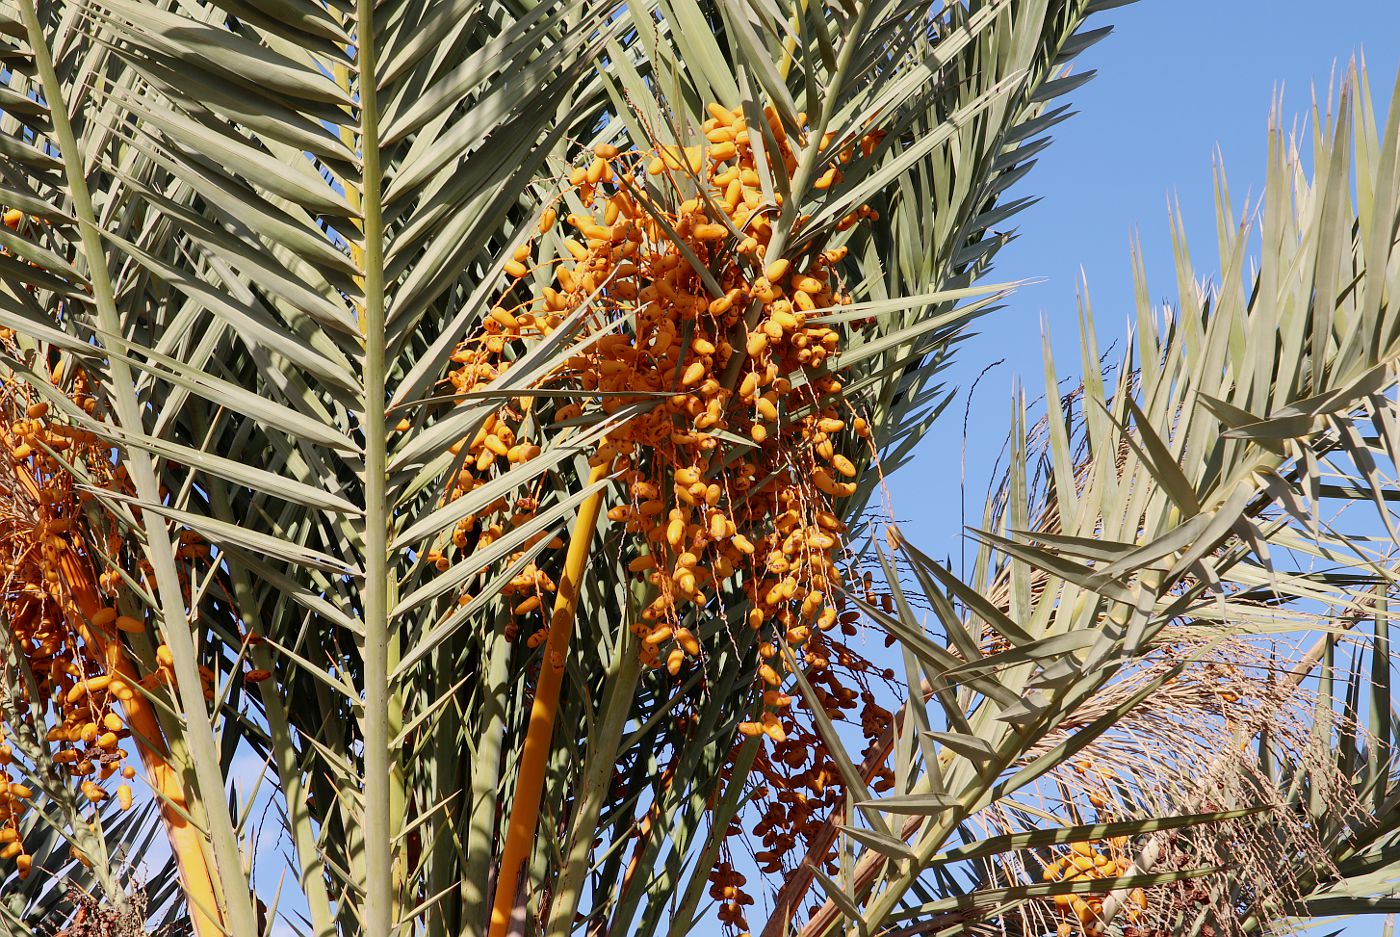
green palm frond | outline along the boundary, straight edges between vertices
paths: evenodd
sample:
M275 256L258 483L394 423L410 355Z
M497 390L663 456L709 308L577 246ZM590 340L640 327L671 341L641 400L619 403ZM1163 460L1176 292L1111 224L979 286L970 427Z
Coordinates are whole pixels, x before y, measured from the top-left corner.
M1257 748L1260 766L1232 806L1273 811L1267 821L1275 842L1308 830L1281 853L1269 853L1265 876L1288 886L1270 894L1245 880L1259 870L1246 863L1212 876L1208 902L1167 927L1194 933L1206 922L1234 933L1272 927L1282 912L1366 912L1387 907L1370 897L1390 890L1394 791L1387 602L1394 581L1394 529L1387 498L1396 464L1392 420L1399 332L1389 300L1395 271L1397 134L1400 106L1378 133L1363 78L1353 74L1334 112L1316 120L1312 179L1302 154L1276 130L1257 228L1237 220L1222 191L1220 283L1203 286L1178 242L1178 304L1161 310L1142 305L1133 350L1104 380L1087 299L1082 306L1084 387L1063 401L1047 349L1046 418L1035 438L1036 460L1022 420L1007 479L987 508L980 550L967 582L907 544L899 548L939 628L929 635L906 606L897 615L866 608L903 639L910 657L909 704L895 747L904 784L896 793L931 807L908 817L886 845L853 827L847 833L867 849L803 933L826 933L844 914L873 924L911 922L903 933L935 933L968 901L993 917L1055 890L976 879L964 898L923 900L920 890L951 887L935 875L947 856L973 851L965 824L1022 810L1017 797L1028 797L1166 701L1157 699L1223 646L1240 662L1250 641L1273 635L1322 633L1327 655L1285 654L1243 684L1251 694L1287 689L1295 725L1314 726L1312 744L1288 744L1283 698L1266 710L1270 718L1235 727L1239 743ZM1188 772L1150 751L1094 809L1101 819L1146 795L1155 774L1179 788L1178 803L1154 804L1142 824L1166 810L1190 813ZM1373 616L1381 625L1350 666L1331 651L1355 622ZM1135 871L1164 877L1173 870L1138 855ZM1337 512L1349 502L1378 510L1366 521ZM1247 273L1247 245L1261 237L1260 265ZM1131 878L1103 880L1102 891L1146 885ZM1297 693L1317 693L1300 724ZM1191 718L1170 720L1183 746ZM1268 674L1275 666L1295 668L1281 680Z
M871 410L881 449L924 425L940 406L936 376L966 322L989 311L998 291L974 288L1003 237L991 229L1023 204L1003 199L1065 112L1047 103L1076 85L1062 65L1105 31L1081 32L1092 2L983 3L937 9L887 0L786 11L685 1L658 4L394 2L51 3L17 0L4 7L1 201L32 216L3 240L0 321L29 348L75 355L102 392L100 409L88 415L16 359L5 364L70 423L110 443L133 482L129 494L93 490L97 504L128 525L150 576L127 591L123 609L148 623L128 644L144 667L168 647L176 689L155 699L231 933L255 934L259 915L241 853L253 804L225 795L234 757L250 753L271 762L310 933L387 932L421 919L430 933L458 933L483 921L497 849L527 721L532 657L514 652L500 590L589 497L581 455L608 422L542 440L542 453L487 488L443 506L458 464L452 443L475 433L502 399L529 398L570 353L568 328L522 357L483 397L454 406L440 385L452 349L486 317L510 252L528 236L577 156L598 141L641 147L694 138L708 103L775 109L785 125L847 141L878 130L884 141L835 187L819 188L819 148L811 146L783 192L776 245L797 248L864 203L882 213L879 225L839 233L865 326L840 363L863 376L849 395ZM559 873L570 886L554 897L553 932L569 931L574 909L619 928L683 929L695 913L719 830L709 804L738 807L746 757L727 768L754 663L741 647L714 653L704 680L674 689L637 672L621 617L636 600L615 572L620 534L607 535L587 575L543 802L563 836L557 853L545 837L529 867L536 902ZM533 490L540 513L441 575L427 555L462 516ZM626 849L645 803L660 811L642 861L656 877L626 876ZM179 560L186 529L214 546L217 563L193 584ZM679 736L668 713L699 704L698 743ZM678 753L668 788L659 783L658 753ZM613 764L630 765L626 795L612 790ZM200 667L215 675L208 701ZM249 669L273 678L244 685Z

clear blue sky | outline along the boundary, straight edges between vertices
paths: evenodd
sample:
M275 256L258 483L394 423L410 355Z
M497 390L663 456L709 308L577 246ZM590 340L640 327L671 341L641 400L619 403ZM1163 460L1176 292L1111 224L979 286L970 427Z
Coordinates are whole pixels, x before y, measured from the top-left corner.
M1339 75L1353 55L1363 53L1378 107L1386 107L1400 66L1400 3L1391 0L1142 0L1134 5L1100 15L1099 24L1114 23L1116 32L1081 57L1076 69L1097 68L1098 76L1071 98L1078 115L1056 129L1056 140L1015 194L1042 196L1042 200L1017 218L1019 239L1001 253L992 280L1046 278L1017 292L1003 312L981 324L982 334L965 344L947 378L964 390L920 447L913 464L891 478L893 503L906 535L935 555L958 555L960 451L965 391L986 364L1004 357L1005 363L983 377L973 401L967 444L968 516L976 520L993 462L1005 441L1011 395L1018 376L1034 398L1042 389L1041 320L1048 321L1062 378L1077 373L1076 284L1082 270L1089 286L1102 347L1123 337L1133 308L1129 239L1140 237L1153 300L1174 298L1173 262L1167 218L1168 198L1179 198L1199 275L1213 274L1216 268L1212 170L1218 149L1236 206L1262 189L1268 115L1275 91L1282 91L1284 126L1306 117L1314 87L1324 100L1334 68ZM1322 934L1342 928L1349 937L1380 935L1384 919L1370 916L1318 930Z
M1364 53L1378 107L1388 102L1400 62L1400 3L1388 0L1144 0L1097 16L1097 25L1113 23L1116 32L1081 56L1075 70L1097 69L1099 75L1069 98L1079 113L1055 130L1055 141L1015 193L1043 198L1016 219L1019 238L1000 253L992 281L1044 277L1045 281L1021 288L1004 311L981 323L982 334L964 345L948 379L965 390L985 365L1003 357L1007 362L983 377L974 400L968 445L968 510L974 519L981 508L987 475L1005 437L1013 382L1019 375L1033 399L1041 393L1041 319L1049 322L1061 377L1077 374L1076 282L1082 268L1088 282L1102 346L1123 337L1133 309L1129 244L1135 234L1141 238L1153 300L1174 298L1175 288L1167 212L1168 197L1179 197L1200 274L1215 272L1215 244L1212 169L1218 147L1236 205L1262 188L1268 114L1275 90L1282 90L1285 127L1307 114L1314 85L1324 99L1334 65L1340 72L1354 53ZM959 452L964 396L959 397L922 445L912 468L892 477L893 504L911 538L936 555L957 554Z

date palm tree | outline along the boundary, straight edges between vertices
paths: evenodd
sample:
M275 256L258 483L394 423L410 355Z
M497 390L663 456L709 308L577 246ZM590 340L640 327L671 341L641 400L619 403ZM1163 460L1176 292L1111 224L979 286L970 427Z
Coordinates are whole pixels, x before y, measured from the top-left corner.
M594 3L590 0L5 0L0 6L0 443L4 681L0 689L0 922L13 934L685 934L721 925L735 934L1252 933L1323 915L1392 910L1397 797L1388 628L1394 544L1400 105L1380 128L1362 74L1314 125L1309 158L1275 132L1262 205L1237 219L1221 186L1219 282L1199 280L1178 238L1178 301L1165 309L1140 299L1131 354L1103 370L1086 301L1082 384L1068 395L1047 355L1046 397L1012 408L1009 465L974 534L981 550L965 578L917 550L870 508L951 399L942 374L958 344L1013 286L984 283L1026 176L1087 74L1067 70L1119 0ZM889 651L861 651L860 628L885 637Z

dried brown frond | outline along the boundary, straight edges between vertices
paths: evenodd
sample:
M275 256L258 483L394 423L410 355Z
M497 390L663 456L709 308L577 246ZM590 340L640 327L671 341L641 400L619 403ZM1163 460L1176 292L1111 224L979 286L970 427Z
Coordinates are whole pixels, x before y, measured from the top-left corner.
M1093 934L1114 919L1135 937L1178 933L1198 916L1208 920L1217 937L1244 933L1239 924L1252 912L1271 922L1306 890L1294 869L1330 870L1330 853L1315 828L1288 805L1287 780L1305 771L1310 786L1342 824L1359 820L1365 812L1318 731L1318 697L1280 667L1280 662L1298 660L1298 648L1275 641L1237 639L1208 646L1196 637L1166 644L1096 694L1029 752L1026 761L1044 753L1176 667L1183 668L1131 710L1109 731L1016 800L1030 811L1004 802L974 818L988 836L1044 827L1043 814L1059 817L1066 825L1255 809L1249 816L1094 845L1116 865L1103 875L1219 868L1220 873L1096 901L1086 915L1066 899L1030 901L1018 910L1017 931L1029 934L1052 934L1068 922L1074 931ZM987 862L988 880L1009 884L1060 879L1069 848L1003 854ZM1257 746L1263 733L1278 771L1273 777L1262 770ZM1323 733L1356 734L1360 729L1335 713Z

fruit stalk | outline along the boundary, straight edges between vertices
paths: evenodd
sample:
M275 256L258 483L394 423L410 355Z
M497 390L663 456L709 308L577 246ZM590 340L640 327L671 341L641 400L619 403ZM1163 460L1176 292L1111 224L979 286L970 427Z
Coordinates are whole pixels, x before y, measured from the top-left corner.
M544 777L562 683L565 659L575 620L579 582L587 562L600 512L604 489L599 489L582 502L573 530L552 616L522 754L510 818L499 866L488 937L505 937L516 901L521 872L530 854L539 815ZM605 478L612 468L609 461L592 467L588 484L593 485Z

